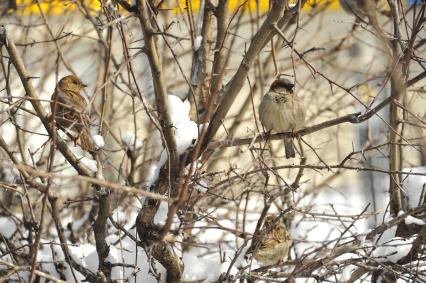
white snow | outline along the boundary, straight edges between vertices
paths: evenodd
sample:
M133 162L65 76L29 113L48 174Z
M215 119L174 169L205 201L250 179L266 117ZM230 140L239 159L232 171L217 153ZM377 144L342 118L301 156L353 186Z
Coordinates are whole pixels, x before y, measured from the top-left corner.
M125 222L129 220L129 213L125 213L124 211L119 210L115 210L114 213L111 214L111 216L115 222Z
M137 264L136 270L141 270L142 271L133 277L136 282L156 282L153 276L150 275L148 271L149 265L145 252L139 247L137 248L138 252L136 254L136 247L133 241L132 241L127 238L123 238L120 243L123 249L114 246L110 246L110 251L107 260L113 263L121 262L132 265ZM76 250L78 250L78 262L92 271L96 272L98 267L98 258L96 248L92 245L85 244L78 247L73 247L74 254L76 254ZM135 270L133 267L122 267L113 267L111 276L113 280L117 280L119 281L131 275ZM165 274L164 268L160 265L156 264L159 273ZM73 255L74 259L77 256Z
M404 219L406 225L414 224L419 225L425 225L425 222L423 220L413 216L409 215ZM398 216L405 213L405 212L401 210L402 211L398 212Z
M164 225L166 223L168 211L168 203L166 202L161 202L161 203L154 217L154 224L160 225Z
M83 243L85 244L79 244L78 246L70 245L69 246L70 254L78 263L92 271L96 272L96 271L98 267L98 258L96 250L96 248L94 245L87 243Z
M182 121L175 125L175 137L176 141L177 149L179 155L183 154L188 147L195 144L195 143L198 138L198 127L195 122L188 120L190 121ZM163 150L161 154L160 161L157 167L161 168L164 165L168 158L168 154L166 150Z
M183 102L178 96L174 95L168 95L168 103L169 113L173 124L176 124L182 121L188 121L190 120L189 116L190 106L189 101L187 101Z
M2 170L3 179L1 180L5 183L10 184L14 184L19 175L17 170L14 167L13 169L9 167L3 167Z
M130 146L134 144L134 141L135 137L133 133L128 131L124 133L121 136L122 142L130 148Z
M198 51L201 46L202 40L203 40L203 36L199 35L195 38L194 43L194 50L197 51Z
M345 266L341 272L341 275L339 279L339 282L344 282L350 279L351 274L357 267L354 265L350 264L346 266ZM354 253L347 253L340 256L335 259L336 262L342 261L350 259L356 259L360 258L360 256Z
M127 238L123 238L117 246L110 246L110 252L107 259L114 264L118 262L133 265L137 264L136 270L132 267L114 267L111 276L113 280L121 281L130 276L136 271L140 271L131 280L135 282L144 282L151 283L157 282L153 276L152 277L148 271L149 267L148 259L142 248L136 246L134 242ZM81 258L85 265L91 270L96 272L98 265L98 257L95 249L91 253ZM153 263L158 272L164 278L165 274L165 270L159 263ZM128 231L133 235L135 232L135 228Z
M396 229L397 231L397 226L395 225L385 230L381 235L377 235L375 238L376 245L381 245L389 241L393 238L395 237ZM394 218L386 218L384 222L388 222L392 220Z
M221 264L221 273L226 273L228 271L231 264L231 262L229 261L225 261L225 262ZM238 273L238 269L236 268L235 263L231 268L229 272L230 275L234 275Z
M169 208L168 205L169 205L168 202L161 202L161 203L155 215L153 220L154 224L162 226L165 225L168 217ZM180 221L177 215L176 214L173 216L172 225L172 229L179 226L180 225Z
M424 221L421 219L414 217L410 215L409 216L405 218L405 223L408 225L412 224L421 225L425 225L425 221Z
M96 160L91 159L84 156L85 154L85 153L81 148L81 147L77 145L75 146L70 146L69 148L84 166L86 166L91 172L95 173L98 171L97 164Z
M183 154L188 147L195 144L195 143L198 138L198 126L195 122L191 121L182 121L174 126L176 127L175 133L177 148L179 154Z
M378 247L372 252L371 256L375 258L379 262L391 262L396 263L408 254L412 246L412 242L416 239L413 237L409 239L405 239L400 237L396 237Z
M135 138L136 140L136 150L140 149L143 145L143 142L136 138L133 132L127 131L121 135L122 142L127 146L130 151L134 151L135 149Z
M179 123L175 124L175 136L178 154L180 155L184 153L186 149L195 144L198 138L198 125L194 122L190 120L181 120ZM162 154L161 152L160 160L156 168L154 168L153 179L152 177L153 183L158 178L158 174L161 167L167 162L168 156L167 150L163 149ZM201 132L201 127L200 130Z
M198 138L199 132L201 133L202 129L209 124L198 125L193 121L191 121L189 116L190 106L188 101L183 102L180 98L174 95L168 95L168 101L169 111L170 115L173 125L178 154L182 155L190 146L195 144ZM168 159L168 154L166 149L163 149L158 164L151 167L150 175L147 181L148 186L152 185L157 179L159 175L159 171L164 165Z
M413 224L420 225L425 225L425 221L421 219L414 217L410 215L408 215L404 220L407 225ZM405 213L404 211L399 211L398 213L398 217L399 216Z
M40 249L37 255L37 261L41 263L42 267L42 270L47 272L57 278L61 278L60 277L53 263L53 259L56 261L64 261L65 259L64 255L61 248L59 244L59 239L55 242L50 241L42 238L41 242ZM70 269L68 265L65 265L65 270L64 274L67 282L74 282L74 278ZM74 272L77 278L78 282L82 282L84 280L84 276L77 271L75 269ZM69 244L70 252L73 245ZM71 251L70 255L74 258ZM52 252L54 255L53 257Z
M224 235L225 234L224 230L220 229L213 228L211 229L204 229L200 228L202 229L193 229L193 234L194 234L201 231L201 233L199 233L197 238L199 243L206 244L216 244L218 239L221 239ZM203 221L199 221L194 225L197 227L208 227L207 223Z
M74 146L69 146L69 148L77 158L79 158L83 157L85 153L80 146L76 145Z
M218 280L221 274L225 274L228 270L232 261L235 256L235 250L225 250L221 253L223 260L225 261L221 262L221 258L218 253L203 257L208 266L207 272L205 274L207 278L203 282L207 283L208 282L214 282ZM229 273L230 275L234 275L238 273L238 267L242 265L245 262L244 257L246 250L243 250L238 257L232 266Z
M201 193L204 193L208 191L208 185L206 181L205 180L201 180L196 186L196 190Z
M185 281L196 281L205 279L209 268L210 268L207 263L202 259L204 258L197 257L196 253L190 252L188 253L184 253L182 258L185 266L183 276Z
M2 138L9 144L14 142L14 139L16 135L14 130L14 126L10 123L4 123L6 124L2 125L2 129L3 129L1 133L2 134Z
M6 217L0 217L0 234L5 237L8 238L10 238L15 232L17 228L15 223L10 219Z
M159 174L160 167L157 165L155 164L151 166L150 167L146 177L144 185L148 187L151 187L158 178Z
M79 230L88 219L90 216L90 212L86 212L81 218L77 219L73 219L72 223L71 221L72 227L72 228L74 231Z
M350 279L352 273L356 268L356 266L352 265L346 265L341 272L340 282L344 282Z
M100 135L93 135L92 138L94 142L96 149L102 149L104 147L105 143L105 142L102 136Z
M403 186L407 194L408 202L408 208L414 208L418 206L423 188L426 188L426 167L415 167L413 168L406 168L402 171L409 173L425 174L424 176L418 175L402 174Z
M106 260L111 263L118 263L122 262L121 251L114 246L110 246L110 251ZM111 272L111 278L114 282L114 280L119 280L123 278L124 278L123 269L122 267L117 267L119 268L113 268Z
M98 171L97 164L96 160L90 159L86 157L82 157L79 161L84 165L91 171L94 173L96 173Z

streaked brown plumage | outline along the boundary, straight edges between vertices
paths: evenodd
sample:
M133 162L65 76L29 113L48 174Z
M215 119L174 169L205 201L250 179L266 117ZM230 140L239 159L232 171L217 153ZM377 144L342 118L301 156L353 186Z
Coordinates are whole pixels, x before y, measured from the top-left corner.
M78 141L79 145L85 150L91 152L95 151L95 147L91 137L89 129L90 125L90 119L84 112L87 106L87 102L81 94L81 90L86 86L79 78L73 75L70 75L62 78L58 83L52 96L50 105L51 107L52 114L55 113L55 118L57 125L63 129L69 129L77 133L75 137Z
M277 79L272 84L269 90L263 97L259 107L259 117L262 124L267 131L283 132L290 131L301 128L304 124L305 116L305 109L302 103L294 92L293 90L294 86L288 79ZM292 139L285 139L284 141L286 158L295 157L294 145Z
M257 262L258 262L264 266L268 266L276 264L288 255L289 249L292 243L291 235L290 234L282 220L283 219L279 219L274 215L268 215L266 218L258 236L254 239L250 249L249 249L248 253L252 253Z

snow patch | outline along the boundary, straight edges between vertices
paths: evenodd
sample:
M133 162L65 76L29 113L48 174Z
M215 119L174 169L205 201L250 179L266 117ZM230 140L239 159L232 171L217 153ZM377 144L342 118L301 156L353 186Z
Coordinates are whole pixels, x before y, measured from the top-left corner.
M189 121L190 119L189 117L190 105L188 101L183 102L178 96L174 95L168 95L168 103L169 113L173 124L177 124L180 122L185 121Z
M2 171L0 175L2 176L2 180L4 183L11 184L15 184L16 181L19 176L17 169L8 167L3 167Z
M91 172L95 173L99 170L98 169L96 160L93 160L86 157L82 157L79 161L91 171Z
M376 258L377 262L390 262L397 263L401 259L407 255L411 249L413 242L415 238L413 237L409 239L405 239L400 237L396 237L380 246L373 251L371 256Z
M95 173L98 171L97 164L96 160L90 159L84 156L85 154L81 147L76 145L77 146L70 146L69 148L73 153L79 160L82 164L88 168L91 172Z
M175 136L177 147L178 154L180 155L184 153L186 149L195 144L198 138L198 125L194 122L190 120L185 121L181 121L175 125ZM158 166L158 171L164 165L168 158L168 152L163 148L160 159ZM158 172L156 170L155 178L156 180L158 176Z
M195 253L190 252L188 253L184 253L183 258L184 265L185 267L183 276L185 281L197 281L205 279L209 268L210 268L206 262L201 258L197 257Z
M104 147L105 143L105 142L102 136L100 135L93 135L92 138L94 142L96 149L102 149Z
M161 202L161 203L154 217L154 224L159 225L163 225L166 223L168 211L168 203L166 202Z
M200 35L196 37L194 41L194 50L197 51L200 49L203 38L204 37Z
M414 217L410 215L408 215L405 219L405 224L409 225L412 224L421 225L419 226L425 225L425 221L421 219ZM404 211L399 211L398 213L398 217L399 216L405 213Z
M377 235L375 239L376 244L378 245L382 245L394 238L397 229L397 225L395 225L385 230L381 235ZM388 222L392 220L394 218L386 218L384 222Z
M407 225L414 224L418 225L422 226L420 225L425 225L425 221L424 221L421 219L414 217L410 215L411 216L409 216L405 218L405 222Z
M416 167L412 168L406 168L402 170L408 174L402 174L403 183L403 187L404 187L407 194L409 208L414 208L418 206L420 201L421 193L422 195L423 188L426 188L426 167ZM425 174L424 176L420 175L411 175L408 173Z
M245 250L241 251L239 255L234 263L230 269L230 266L232 261L235 256L236 251L232 250L226 250L221 253L225 262L221 262L221 258L218 254L214 254L210 256L206 256L205 259L209 267L206 273L207 277L203 282L207 283L208 282L216 282L219 278L221 274L225 274L229 271L229 275L236 275L238 272L238 267L242 266L243 263L245 263L244 256L246 252L246 248Z
M74 231L79 230L88 219L90 216L90 212L86 212L80 219L73 219L72 223L71 221L72 228Z
M83 157L85 153L80 146L76 145L74 146L69 146L69 148L77 158L79 158Z
M143 145L143 142L136 138L135 136L133 132L128 131L121 135L122 142L127 146L130 151L134 151L136 145L136 150L140 149ZM136 139L136 143L135 140L135 138Z
M0 217L0 234L7 238L10 238L15 232L17 228L15 223L10 219L6 217Z
M208 191L208 185L206 181L204 180L200 180L199 184L196 185L196 190L201 193L204 193Z

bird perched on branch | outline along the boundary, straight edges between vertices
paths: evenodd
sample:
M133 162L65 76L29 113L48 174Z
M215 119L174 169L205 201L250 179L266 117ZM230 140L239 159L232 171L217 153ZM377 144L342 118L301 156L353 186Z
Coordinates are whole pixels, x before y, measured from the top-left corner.
M340 3L343 9L347 12L355 15L357 18L362 19L368 16L368 11L375 12L374 10L385 15L389 15L390 8L387 0L340 0Z
M294 84L287 79L282 78L274 81L271 86L269 91L262 98L259 108L259 117L262 124L267 131L284 132L300 128L303 126L305 118L305 109L302 103L294 92ZM289 138L284 140L286 158L290 158L295 157L295 152L292 138Z
M95 147L90 132L90 120L87 114L84 112L87 106L87 102L80 92L83 88L88 87L79 78L73 75L62 77L62 79L57 83L54 93L51 97L50 107L51 106L52 115L55 115L55 120L58 127L64 130L70 130L76 133L76 136L73 136L82 149L91 152L95 151Z
M264 266L274 265L280 262L283 258L287 256L292 242L291 236L281 218L279 218L274 215L268 215L265 220L264 224L260 230L258 235L255 235L252 244L246 254L253 254L253 256L256 260L258 262Z

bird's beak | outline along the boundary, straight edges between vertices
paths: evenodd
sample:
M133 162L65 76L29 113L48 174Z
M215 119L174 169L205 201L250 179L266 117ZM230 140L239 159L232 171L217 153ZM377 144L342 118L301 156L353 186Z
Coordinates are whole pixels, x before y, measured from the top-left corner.
M89 86L83 83L82 86L84 88Z

